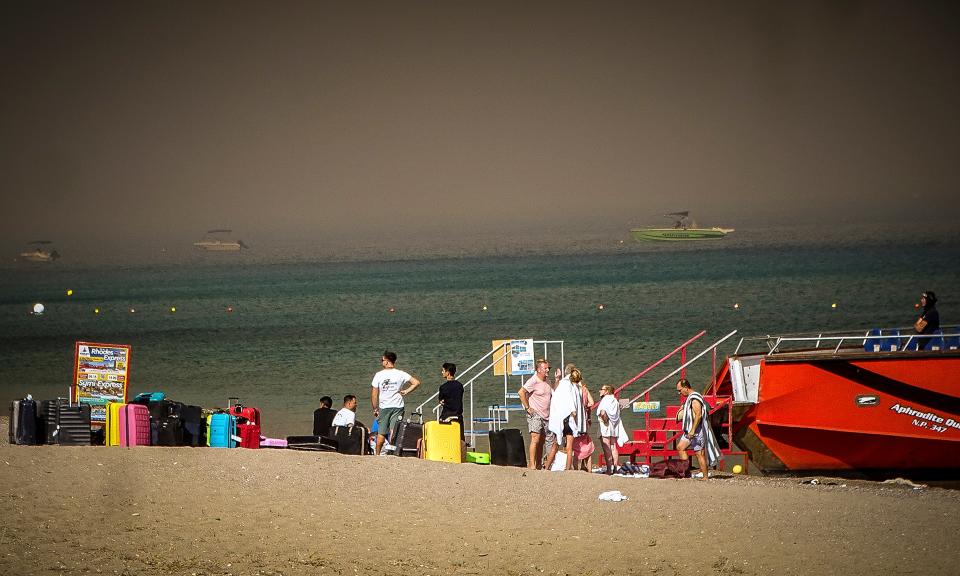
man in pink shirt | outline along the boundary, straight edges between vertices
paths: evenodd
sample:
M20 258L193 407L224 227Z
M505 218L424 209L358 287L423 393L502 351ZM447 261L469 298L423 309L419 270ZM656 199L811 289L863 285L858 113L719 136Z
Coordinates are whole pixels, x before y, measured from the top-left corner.
M521 403L526 412L530 438L528 468L533 469L541 469L544 441L549 433L548 425L552 392L552 387L548 380L550 365L545 359L538 359L535 364L536 372L518 391Z

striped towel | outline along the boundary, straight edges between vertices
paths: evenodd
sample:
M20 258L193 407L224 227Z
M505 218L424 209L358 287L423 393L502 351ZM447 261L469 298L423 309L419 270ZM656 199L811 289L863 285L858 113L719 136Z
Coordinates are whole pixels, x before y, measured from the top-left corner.
M709 422L710 418L709 412L710 408L699 392L691 391L686 400L682 408L683 412L683 429L684 433L691 434L695 433L693 429L694 412L692 408L693 402L699 402L701 405L701 420L700 425L704 431L705 447L705 451L708 461L708 465L712 467L717 465L722 457L719 447Z

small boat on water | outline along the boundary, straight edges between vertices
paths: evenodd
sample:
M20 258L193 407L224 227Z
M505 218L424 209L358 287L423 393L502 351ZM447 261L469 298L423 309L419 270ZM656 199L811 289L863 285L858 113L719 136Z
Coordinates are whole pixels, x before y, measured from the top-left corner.
M756 338L752 344L762 343L761 350L741 352L745 340L724 365L717 377L717 396L732 396L732 440L749 453L751 461L764 472L836 471L933 473L945 470L960 470L960 327L950 327L929 336L917 336L912 329Z
M236 252L249 247L240 240L234 240L229 237L233 230L228 229L216 229L207 231L203 238L193 244L197 248L208 251L225 252Z
M667 218L673 219L674 223L672 227L658 228L637 228L631 230L632 237L638 241L681 241L704 240L720 240L735 229L715 227L709 228L699 228L689 217L689 211L684 211L663 215Z
M32 249L28 249L20 253L19 258L26 261L32 262L49 263L61 257L57 250L48 250L47 248L52 242L48 240L36 240L28 243L27 246L36 246Z

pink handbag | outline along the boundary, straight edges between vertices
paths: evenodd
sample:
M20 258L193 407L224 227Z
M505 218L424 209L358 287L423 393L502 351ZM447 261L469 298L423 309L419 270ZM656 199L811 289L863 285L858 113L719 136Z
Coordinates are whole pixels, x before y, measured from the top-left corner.
M595 447L592 439L589 435L585 434L584 435L580 435L574 438L573 445L573 450L574 456L578 459L585 459L589 457L593 454Z

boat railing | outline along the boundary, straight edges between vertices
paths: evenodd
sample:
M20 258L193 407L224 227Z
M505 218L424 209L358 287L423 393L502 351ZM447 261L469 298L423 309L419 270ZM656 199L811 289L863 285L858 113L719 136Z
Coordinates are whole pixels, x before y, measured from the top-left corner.
M843 349L861 349L866 352L909 352L921 349L921 343L932 341L929 345L924 344L922 349L932 351L957 350L960 346L960 326L948 326L930 334L919 334L911 327L882 329L874 328L866 331L848 332L828 332L786 335L769 335L757 337L741 338L733 354L740 354L745 344L749 348L751 344L764 342L768 350L764 353L768 356L779 354L820 351L836 354Z

